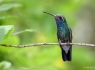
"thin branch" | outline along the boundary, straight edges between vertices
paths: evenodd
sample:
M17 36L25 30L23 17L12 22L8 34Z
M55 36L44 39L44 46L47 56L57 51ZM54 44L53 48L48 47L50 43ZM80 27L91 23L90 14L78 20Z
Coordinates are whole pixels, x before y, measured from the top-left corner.
M27 47L38 46L51 45L58 45L60 44L58 43L37 43L35 44L31 44L21 45L17 45L5 44L0 44L0 46L10 47L21 48ZM81 43L61 43L60 45L71 45L82 46L86 46L95 47L95 44L91 44Z

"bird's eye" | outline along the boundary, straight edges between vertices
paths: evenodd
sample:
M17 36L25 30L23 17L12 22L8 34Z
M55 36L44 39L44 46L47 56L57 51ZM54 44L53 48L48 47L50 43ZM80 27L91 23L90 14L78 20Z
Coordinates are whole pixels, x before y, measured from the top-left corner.
M58 18L61 20L64 18L60 17Z

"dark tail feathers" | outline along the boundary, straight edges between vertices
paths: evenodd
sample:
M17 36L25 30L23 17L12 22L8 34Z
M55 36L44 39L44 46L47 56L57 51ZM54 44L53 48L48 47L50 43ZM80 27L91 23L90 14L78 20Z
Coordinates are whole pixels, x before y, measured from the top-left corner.
M62 57L63 61L71 61L71 56L72 52L72 48L71 46L67 54L66 53L62 48Z

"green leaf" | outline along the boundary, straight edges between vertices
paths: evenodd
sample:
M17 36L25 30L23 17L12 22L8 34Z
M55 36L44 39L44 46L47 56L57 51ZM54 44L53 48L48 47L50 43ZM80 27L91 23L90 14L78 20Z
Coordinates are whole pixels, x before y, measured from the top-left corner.
M22 5L20 4L15 3L11 4L4 4L0 6L0 11L5 11L9 10L14 7L20 7Z
M32 29L27 29L25 30L14 33L14 35L20 34L26 32L34 32L34 30Z
M0 43L5 39L11 36L13 32L14 28L14 26L12 25L8 25L6 26L0 26Z
M0 70L4 70L10 68L11 67L11 63L7 61L4 61L0 62Z

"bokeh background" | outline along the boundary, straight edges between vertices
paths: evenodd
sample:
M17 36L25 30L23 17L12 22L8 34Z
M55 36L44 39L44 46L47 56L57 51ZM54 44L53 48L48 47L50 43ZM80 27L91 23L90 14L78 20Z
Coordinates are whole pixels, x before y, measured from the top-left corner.
M2 43L9 44L19 45L24 44L40 43L49 42L59 42L57 41L56 32L56 24L54 18L49 15L43 13L43 11L46 11L55 14L60 14L64 15L67 21L68 25L72 28L73 34L73 42L88 43L95 43L95 0L36 0L0 0L0 26L7 25L14 25L15 28L14 33L28 29L33 31L28 32L24 32L19 34L14 34L10 37L6 39L3 40ZM4 47L0 47L0 70L91 70L95 69L95 48L93 47L77 46L73 46L72 57L72 61L70 62L63 62L61 56L61 51L59 47L59 46L52 45L50 46L40 46L36 47L20 48L14 48Z

